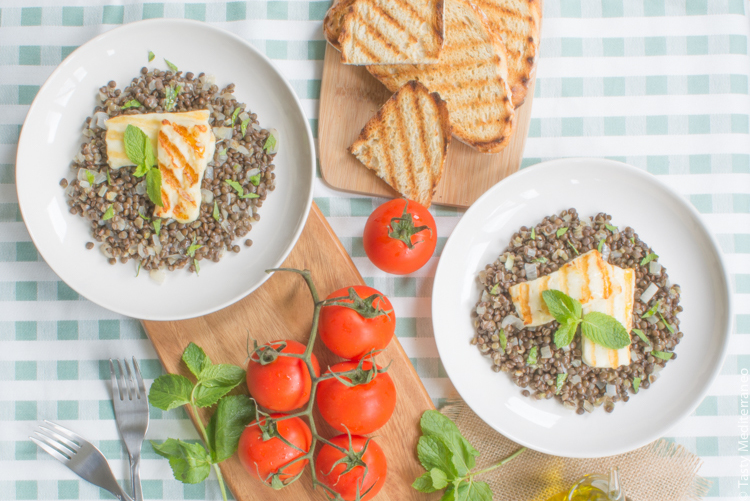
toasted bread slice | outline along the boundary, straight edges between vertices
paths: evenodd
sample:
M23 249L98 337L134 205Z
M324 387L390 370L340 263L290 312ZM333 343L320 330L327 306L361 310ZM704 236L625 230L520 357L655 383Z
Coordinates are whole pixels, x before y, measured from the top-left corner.
M474 0L474 4L484 12L487 17L490 30L500 36L506 47L508 62L508 79L512 94L512 100L515 107L520 106L524 101L530 84L534 76L539 45L542 13L541 0Z
M335 0L327 12L323 24L324 33L328 42L335 48L340 51L341 47L338 41L345 16L348 12L351 5L353 4L354 0Z
M447 105L437 93L430 93L424 85L415 81L410 81L394 94L368 122L362 130L358 138L349 149L363 164L405 197L429 207L436 187L441 177L451 137L451 128Z
M341 47L341 63L358 65L373 64L421 64L437 63L444 40L443 12L443 0L354 0L345 16L338 41Z
M494 153L501 151L509 142L515 126L515 115L508 83L505 48L500 38L490 32L483 14L468 0L445 0L445 23L446 39L439 62L435 64L405 65L371 65L366 68L393 92L410 80L418 80L432 92L437 92L447 102L454 136L481 152Z

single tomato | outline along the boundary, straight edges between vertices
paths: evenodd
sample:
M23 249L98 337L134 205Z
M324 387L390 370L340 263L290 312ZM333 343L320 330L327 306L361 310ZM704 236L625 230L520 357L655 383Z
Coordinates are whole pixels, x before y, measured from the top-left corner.
M348 288L342 288L329 295L327 299L348 297L337 302L346 304L351 306L330 305L322 307L319 319L319 334L326 347L335 354L345 359L360 359L373 350L382 350L387 346L394 334L396 319L390 300L376 290L367 286L353 286L356 297L352 299Z
M334 365L325 374L355 371L349 375L339 375L344 381L351 382L355 386L347 386L335 378L325 379L318 384L316 402L322 416L335 430L357 434L369 434L382 427L391 417L395 409L397 397L395 386L389 374L380 371L381 367L375 366L375 371L371 362L363 360L359 362L345 362Z
M358 489L362 501L368 501L377 495L385 482L387 473L387 463L385 455L381 448L374 440L355 435L351 437L351 449L348 435L340 435L330 439L331 443L349 451L345 453L338 449L327 444L321 448L316 458L315 464L318 480L337 493L346 501L355 501ZM354 467L348 472L344 473L352 463ZM333 499L332 494L328 493L329 499Z
M426 208L414 201L402 199L393 199L376 208L369 217L366 223L363 236L363 244L365 252L374 265L386 272L400 275L412 273L425 265L433 254L437 244L437 231L434 219Z
M310 448L312 441L312 435L309 427L304 421L296 417L279 420L285 414L274 414L270 417L275 420L277 432L284 440L277 436L272 436L266 440L263 439L264 431L263 427L267 426L267 418L264 417L249 424L244 430L240 438L238 448L238 456L245 469L252 475L256 476L265 483L272 485L274 476L283 483L300 473L307 464L308 460L302 460L283 468L288 464L305 454ZM265 431L269 432L272 427L268 426ZM290 447L285 440L295 447Z
M278 353L304 354L306 346L294 340L272 341L252 352L247 368L247 384L250 394L260 406L273 411L290 411L301 407L309 401L312 383L308 368L304 361L298 358L286 357ZM316 378L320 373L319 363L313 354L311 359Z

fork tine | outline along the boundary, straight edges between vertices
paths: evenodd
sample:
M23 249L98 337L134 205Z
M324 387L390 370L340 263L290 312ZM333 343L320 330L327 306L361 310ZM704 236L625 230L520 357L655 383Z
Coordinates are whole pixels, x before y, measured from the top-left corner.
M40 426L38 430L34 433L50 438L51 438L61 443L68 448L74 453L78 451L81 447L80 445L75 443L47 428Z
M122 360L124 364L127 372L127 377L126 381L128 388L128 392L132 400L137 399L138 391L134 381L133 376L130 365L126 358Z
M70 430L57 424L47 420L43 421L59 433L66 437L70 440L74 441L77 443L82 444L86 442L82 437Z
M39 438L30 437L31 439L46 451L61 461L66 462L70 460L76 454L64 448L58 443L48 437L47 437L36 432L35 433ZM53 454L53 450L57 455ZM61 457L65 459L60 459Z
M122 366L120 359L116 359L119 372L119 377L118 382L123 400L127 399L130 400L131 398L129 392L128 387L125 381L125 372Z
M110 368L111 372L111 382L113 398L118 394L121 401L123 399L122 392L117 382L117 377L114 366L113 360L109 359Z
M147 398L146 396L146 392L144 383L139 365L135 357L133 355L132 359L135 373L138 384L139 392L139 398L143 399Z
M57 451L57 450L43 442L33 437L29 437L34 443L54 458L63 463L66 464L70 461L70 457L68 457Z

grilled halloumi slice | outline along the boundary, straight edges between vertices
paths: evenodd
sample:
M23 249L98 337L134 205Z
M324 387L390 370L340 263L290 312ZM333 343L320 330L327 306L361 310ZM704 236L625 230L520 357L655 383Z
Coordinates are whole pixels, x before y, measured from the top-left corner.
M124 166L131 166L135 164L126 157L124 145L124 134L128 124L138 127L152 140L153 152L157 152L157 137L162 125L162 121L166 119L173 123L186 127L191 127L197 125L204 125L210 129L209 122L210 114L208 109L188 112L172 113L156 113L129 115L121 115L107 120L105 124L107 131L105 139L109 164L112 169L118 169Z
M526 326L538 326L553 321L554 317L550 314L542 297L543 290L559 290L582 303L583 314L594 311L604 313L614 317L630 332L632 328L632 319L635 284L635 272L631 269L623 269L605 262L597 250L592 250L568 262L555 272L535 280L514 285L509 290L516 310ZM616 367L630 363L630 346L617 350L610 350L594 343L583 336L582 347L582 358L585 363L593 367Z
M158 135L157 159L162 178L161 191L163 207L155 206L154 216L162 218L172 218L181 223L187 223L196 220L200 214L201 194L201 184L208 161L213 158L215 150L215 138L211 129L207 123L185 126L175 121L163 118Z

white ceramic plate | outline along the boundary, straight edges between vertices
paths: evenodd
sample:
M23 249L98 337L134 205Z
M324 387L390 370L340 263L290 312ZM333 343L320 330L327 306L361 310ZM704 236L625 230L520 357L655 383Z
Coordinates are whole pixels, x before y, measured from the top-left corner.
M315 159L312 134L297 97L290 86L266 57L237 36L200 22L182 20L158 19L129 24L96 37L72 53L50 76L31 106L19 140L16 171L18 197L22 215L36 247L53 270L72 288L93 302L121 314L148 320L174 320L204 315L234 303L260 286L269 277L263 270L280 265L295 244L304 226L311 206ZM98 249L84 250L85 242L92 241L87 220L69 213L63 190L58 183L62 177L72 178L69 164L80 148L82 125L97 104L97 89L114 79L122 89L138 74L143 66L167 69L163 58L167 58L182 70L215 75L220 88L230 83L236 83L235 96L258 116L261 127L278 129L280 148L275 160L277 184L259 211L261 219L247 236L255 242L251 248L244 247L242 238L236 242L243 248L239 254L229 253L218 264L203 260L199 278L183 269L168 274L165 283L160 286L145 273L135 278L135 262L110 266ZM148 51L156 53L155 61L148 63Z
M440 355L448 375L460 394L477 415L500 433L521 444L541 452L563 457L602 457L630 451L660 437L698 405L720 369L727 347L731 324L730 285L718 245L694 208L655 177L636 168L614 161L587 159L570 159L542 163L514 174L496 185L475 202L459 222L446 244L437 269L432 298L433 327ZM476 274L498 257L518 227L535 224L546 216L574 206L582 216L605 212L611 214L615 225L632 227L658 254L672 281L681 286L681 326L685 336L675 350L678 357L667 365L651 388L632 397L627 403L618 402L612 415L597 407L592 414L579 415L567 410L555 399L539 401L524 397L506 373L493 373L490 362L470 341L474 334L470 313L481 291Z

